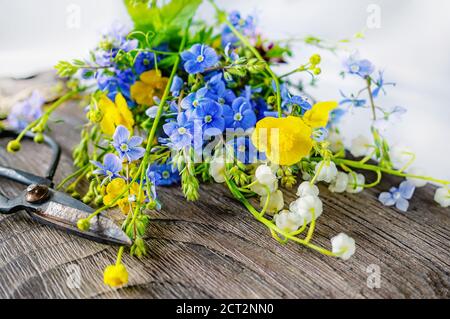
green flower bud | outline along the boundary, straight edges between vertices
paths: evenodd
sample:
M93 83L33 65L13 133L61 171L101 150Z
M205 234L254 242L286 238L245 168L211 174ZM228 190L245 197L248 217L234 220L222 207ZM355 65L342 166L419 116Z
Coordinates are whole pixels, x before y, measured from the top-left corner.
M321 69L317 67L317 68L314 69L313 72L315 75L320 75L322 71Z
M270 96L269 98L268 96L267 102L269 105L273 105L276 101L276 97L274 96Z
M45 124L42 119L34 128L33 127L31 131L34 133L41 133L45 131Z
M319 54L315 54L310 57L310 63L315 66L316 65L320 64L321 62L321 56Z
M7 146L7 151L11 153L15 153L19 151L20 151L21 147L21 143L20 142L16 140L13 140L9 142Z
M77 222L77 226L79 230L84 231L88 231L90 228L90 221L87 219L79 219Z
M153 200L151 201L146 205L146 209L150 210L154 210L155 209L157 205L156 201Z
M71 193L75 192L76 190L76 188L74 184L69 185L66 189L66 192L70 194Z
M76 191L72 193L71 196L76 199L80 199L81 197L81 195L77 192Z
M91 110L89 111L87 116L89 120L93 123L98 123L102 120L103 116L103 115L101 111L97 109L98 110Z
M101 206L103 203L103 196L99 195L95 198L95 202L94 200L96 206Z
M34 136L34 142L38 144L42 144L44 141L44 135L40 132L38 133Z
M86 204L87 204L91 203L94 198L94 195L91 193L86 194L82 199L82 202Z
M145 255L146 255L146 245L144 241L141 237L137 237L134 242L132 247L131 248L131 255L140 258Z

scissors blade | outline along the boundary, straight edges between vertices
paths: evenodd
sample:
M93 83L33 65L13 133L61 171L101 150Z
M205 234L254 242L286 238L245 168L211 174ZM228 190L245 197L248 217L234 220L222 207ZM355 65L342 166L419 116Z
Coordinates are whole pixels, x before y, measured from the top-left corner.
M51 191L52 195L49 201L29 211L30 215L38 222L57 227L78 236L104 244L115 245L121 245L130 246L132 243L130 239L114 221L104 215L100 214L90 220L91 226L89 231L82 231L78 229L77 224L78 220L86 218L94 211L92 208L77 200L61 192Z

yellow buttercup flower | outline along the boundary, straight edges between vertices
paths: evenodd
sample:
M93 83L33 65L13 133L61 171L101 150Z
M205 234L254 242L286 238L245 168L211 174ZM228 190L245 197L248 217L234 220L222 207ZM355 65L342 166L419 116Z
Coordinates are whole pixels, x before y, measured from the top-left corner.
M158 70L153 70L142 73L140 77L140 81L136 81L131 87L131 95L134 100L139 104L145 105L149 106L154 104L154 96L161 98L168 83L168 78L162 76L161 72Z
M119 287L124 285L128 283L128 273L124 265L123 264L119 264L117 265L111 265L107 267L106 268L104 272L104 283L112 287Z
M123 214L127 215L134 209L139 198L143 199L144 197L143 191L141 191L141 196L139 196L139 184L135 182L131 186L128 192L117 203L120 209ZM106 194L103 199L104 204L108 205L112 204L115 199L122 194L127 187L126 181L121 178L116 178L107 185L106 190ZM129 201L134 197L135 201Z
M320 102L316 104L309 110L304 114L303 119L310 127L315 128L326 127L328 123L329 119L329 115L331 111L335 109L339 104L335 101L328 102Z
M133 115L129 108L125 99L122 94L118 93L115 98L115 103L110 100L105 94L100 99L98 104L100 110L102 114L102 118L100 122L100 126L103 132L108 135L112 136L114 133L117 126L121 125L125 126L128 130L132 131L134 124L134 120Z
M306 112L303 118L292 116L281 118L266 117L258 122L252 136L252 142L259 151L265 152L268 159L272 162L276 164L289 166L297 163L304 157L309 155L313 146L312 133L314 128L325 127L329 119L329 113L339 104L336 102L321 102L313 106L312 109Z

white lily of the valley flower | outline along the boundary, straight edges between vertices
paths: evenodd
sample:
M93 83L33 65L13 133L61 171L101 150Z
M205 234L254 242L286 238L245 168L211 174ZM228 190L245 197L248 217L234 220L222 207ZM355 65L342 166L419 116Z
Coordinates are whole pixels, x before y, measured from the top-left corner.
M302 183L301 183L298 188L296 195L300 197L303 197L308 195L317 196L319 195L319 188L315 185L311 185L311 183L307 181Z
M350 149L352 156L357 157L367 156L370 150L371 142L366 136L361 135L352 140L352 141Z
M274 216L274 219L276 226L286 233L291 233L296 231L303 225L303 221L301 217L297 214L291 212L287 210L285 210Z
M435 201L445 208L450 207L450 189L448 188L438 188L436 192L434 198Z
M315 220L319 218L323 211L323 206L322 202L319 197L310 195L306 196L298 199L290 204L290 211L297 214L302 217L303 221L304 219L308 225L312 220L312 216L314 213Z
M209 174L212 176L216 183L224 183L225 181L225 162L224 158L219 156L220 157L215 157L211 160L209 170Z
M408 148L404 146L398 145L391 147L390 152L389 150L389 155L394 167L399 168L399 169L406 165L411 159L413 155L413 152Z
M355 240L347 235L343 233L341 233L331 239L332 248L332 252L335 254L340 258L344 260L347 260L354 254L356 249Z
M271 193L275 192L278 188L278 180L276 179L269 185L264 185L258 182L256 178L252 181L255 182L256 180L256 183L251 186L250 189L252 191L260 196L266 196L269 190L269 193ZM267 188L268 186L268 191L267 190L266 186Z
M256 169L255 173L255 176L257 180L260 184L265 185L270 187L277 179L276 175L275 175L270 167L266 165L261 165Z
M353 194L362 192L364 189L363 185L365 185L365 179L364 175L360 174L352 173L348 175L348 183L346 191L349 193L353 193Z
M338 172L338 173L335 180L330 184L329 189L331 192L338 193L342 193L346 191L349 181L349 177L346 173L342 172Z
M337 153L338 152L344 148L344 141L341 135L334 131L333 131L328 134L328 138L327 139L330 144L330 149L333 153Z
M315 173L317 174L318 172L317 181L323 181L327 183L331 183L336 177L338 171L334 162L330 161L322 161L317 164L315 168ZM320 168L320 173L319 171Z
M276 191L270 194L270 196L268 206L266 212L267 213L272 215L279 212L279 211L283 209L284 205L284 200L283 193L279 190ZM267 200L267 196L261 196L260 201L261 208L262 206L263 208Z
M418 188L426 186L428 182L426 180L415 178L407 177L407 180L413 184L416 188ZM425 176L425 171L421 168L415 167L408 170L408 174L416 176Z

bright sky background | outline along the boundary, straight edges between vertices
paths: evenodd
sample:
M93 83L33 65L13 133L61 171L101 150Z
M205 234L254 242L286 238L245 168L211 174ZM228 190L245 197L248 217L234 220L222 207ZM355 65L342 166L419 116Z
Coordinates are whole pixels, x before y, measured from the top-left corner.
M450 180L450 125L450 87L450 1L446 0L342 0L338 1L328 0L218 0L219 5L227 9L237 9L246 14L251 13L257 15L260 31L273 39L284 39L290 37L301 37L311 34L332 40L349 37L366 28L369 4L378 5L381 10L381 28L367 30L365 40L355 42L352 48L358 48L361 55L368 58L385 70L387 79L398 83L397 87L389 90L389 96L381 101L386 106L403 106L409 110L403 121L389 131L389 136L416 151L418 157L417 164L425 168L431 174ZM100 31L116 20L127 22L128 18L120 0L0 0L0 76L22 77L50 68L59 60L85 56L89 49L95 45ZM346 92L359 90L358 83L351 80L342 81L338 75L340 71L342 57L324 53L323 73L318 89L309 90L318 100L337 99L340 89ZM354 116L346 118L344 133L348 140L361 133L368 134L368 112L357 112ZM296 46L296 56L290 65L295 66L304 61L315 51L301 46ZM70 27L70 15L78 10L80 14L80 27ZM200 11L201 17L212 18L213 14L209 4L204 4Z

